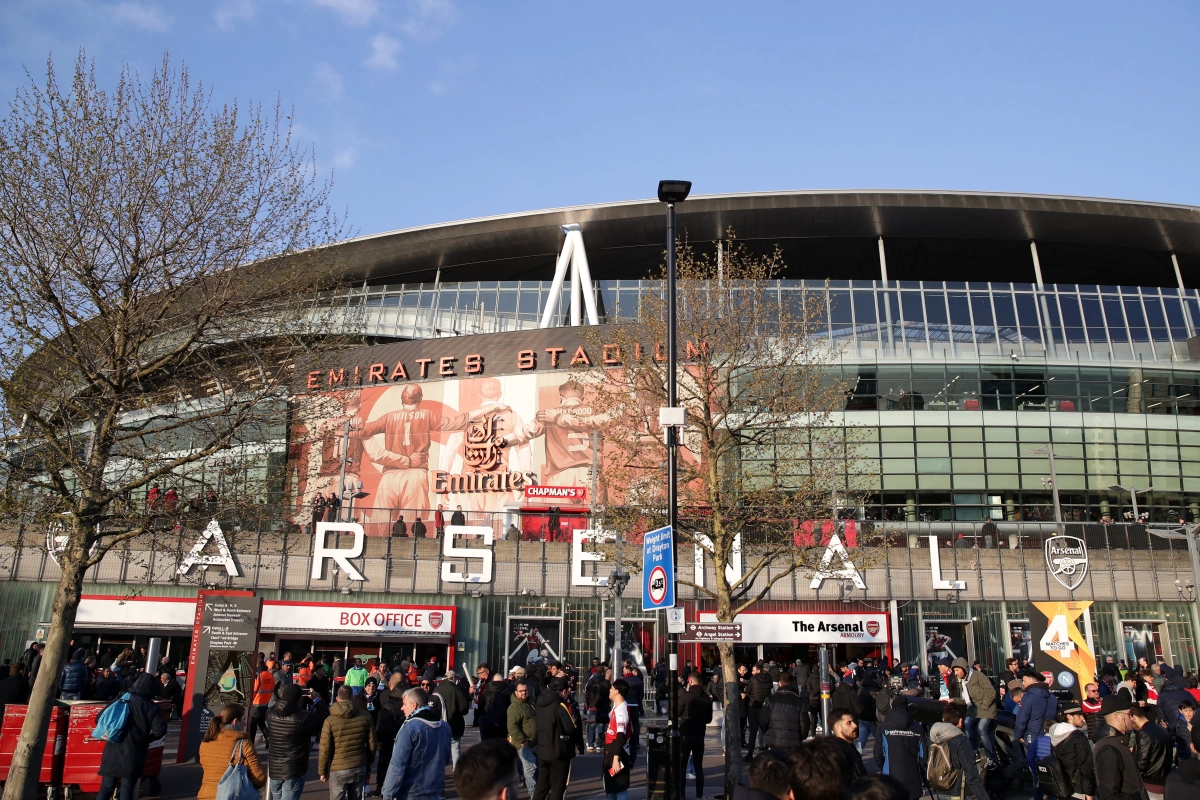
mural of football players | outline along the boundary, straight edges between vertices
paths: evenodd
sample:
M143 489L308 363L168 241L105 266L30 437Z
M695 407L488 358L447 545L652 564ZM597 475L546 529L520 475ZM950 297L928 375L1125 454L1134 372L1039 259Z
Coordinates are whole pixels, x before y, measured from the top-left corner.
M451 436L442 452L443 469L451 473L474 471L485 471L499 474L511 471L525 471L531 469L530 435L520 415L503 397L504 388L500 378L489 377L478 380L477 385L480 401L477 408L468 412L469 420L468 435L458 434ZM450 502L462 505L467 511L482 512L497 512L509 505L520 501L522 492L515 490L508 492L478 492L455 496Z
M359 390L340 392L343 414L319 420L309 431L310 443L308 448L302 507L307 510L312 507L313 500L319 495L343 496L345 486L358 486L363 454L362 442L352 432L348 443L345 436L345 423L349 418L352 428L360 426L359 412L361 400ZM343 461L347 456L344 486L338 486Z
M607 420L605 416L593 413L593 409L584 403L584 387L577 381L571 378L558 387L560 406L538 411L530 432L530 438L545 434L545 470L544 483L553 486L590 486L591 472L593 456L593 432L600 430Z
M389 522L391 509L430 509L429 474L429 457L433 433L440 431L460 431L469 423L469 415L460 413L443 415L429 408L421 408L423 393L420 385L410 384L402 388L400 409L388 412L362 426L356 434L362 441L367 456L382 471L374 503L371 522Z

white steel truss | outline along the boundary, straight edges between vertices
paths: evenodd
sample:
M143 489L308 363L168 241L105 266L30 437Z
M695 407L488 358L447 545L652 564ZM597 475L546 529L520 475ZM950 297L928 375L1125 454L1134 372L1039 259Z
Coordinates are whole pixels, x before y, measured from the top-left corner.
M539 328L552 327L569 264L570 270L571 292L569 306L570 326L582 325L581 318L585 309L589 325L599 325L599 321L593 284L590 273L580 224L570 224L562 226L565 237L564 245L556 263L556 269L546 306L543 311Z

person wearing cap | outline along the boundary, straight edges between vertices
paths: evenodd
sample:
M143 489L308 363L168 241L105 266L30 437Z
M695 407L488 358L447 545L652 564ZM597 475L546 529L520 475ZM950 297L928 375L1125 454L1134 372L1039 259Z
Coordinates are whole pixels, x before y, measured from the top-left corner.
M1046 720L1054 720L1057 713L1057 698L1048 691L1043 676L1032 668L1026 668L1021 672L1021 677L1024 694L1017 712L1013 736L1014 740L1019 739L1023 741L1027 749L1032 745L1034 738L1042 734Z
M571 762L577 753L581 754L585 751L578 711L568 704L569 683L567 679L559 677L551 680L547 691L542 692L538 699L535 712L537 733L535 751L538 761L538 777L533 800L563 800L570 772Z
M1100 712L1110 732L1095 744L1094 753L1096 788L1096 800L1145 800L1145 789L1129 746L1127 735L1132 728L1130 713L1131 703L1127 693L1120 693L1104 698Z
M1171 736L1157 721L1157 710L1148 706L1133 706L1130 710L1130 716L1133 729L1129 737L1134 760L1143 784L1151 800L1162 800L1166 778L1174 763L1174 743Z
M1178 768L1168 776L1165 788L1165 800L1200 800L1200 724L1191 728L1189 745L1190 757L1179 762Z
M1084 729L1083 711L1078 707L1071 707L1065 713L1068 721L1054 724L1049 733L1052 754L1062 763L1063 771L1073 790L1071 797L1080 800L1086 800L1096 794L1092 748Z
M299 800L302 794L309 765L312 738L320 733L323 720L313 713L302 708L302 691L299 685L289 684L280 688L277 697L270 707L268 717L271 733L271 743L268 754L269 780L268 787L269 797L273 800Z

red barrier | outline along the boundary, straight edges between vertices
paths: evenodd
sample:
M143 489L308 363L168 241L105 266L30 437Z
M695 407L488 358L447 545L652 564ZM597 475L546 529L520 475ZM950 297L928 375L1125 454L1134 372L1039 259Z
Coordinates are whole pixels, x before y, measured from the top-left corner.
M68 707L61 705L54 705L51 710L49 727L38 780L40 785L56 785L61 783L67 734ZM25 718L27 706L19 704L10 704L5 707L2 725L0 725L0 781L7 780L13 756Z

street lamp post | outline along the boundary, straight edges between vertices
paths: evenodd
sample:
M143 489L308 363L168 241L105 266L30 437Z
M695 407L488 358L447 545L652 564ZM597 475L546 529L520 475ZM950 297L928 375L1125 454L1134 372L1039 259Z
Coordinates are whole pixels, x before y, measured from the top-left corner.
M677 362L676 335L676 219L675 204L685 200L691 190L691 182L664 180L659 182L658 191L659 200L667 204L667 251L666 274L667 324L667 343L666 388L668 408L675 409L677 405L676 368ZM678 669L678 634L670 633L669 638L669 687L667 788L672 798L683 798L683 782L679 764L680 748L677 705ZM666 430L668 466L668 522L672 532L671 546L674 551L677 522L677 462L678 428L670 425Z
M1127 492L1130 494L1132 502L1132 511L1133 515L1132 524L1138 524L1139 520L1139 511L1137 497L1138 494L1146 494L1154 490L1153 486L1142 489L1128 487L1118 484L1114 484L1109 487L1110 490L1118 493Z

